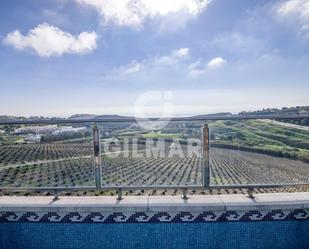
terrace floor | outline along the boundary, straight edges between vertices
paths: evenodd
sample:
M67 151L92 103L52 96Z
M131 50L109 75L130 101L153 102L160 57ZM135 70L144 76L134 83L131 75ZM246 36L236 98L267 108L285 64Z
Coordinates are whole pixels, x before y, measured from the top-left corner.
M121 211L143 211L147 212L152 211L206 211L204 210L215 211L242 210L259 210L268 209L272 210L293 209L309 209L309 192L301 192L297 193L278 193L256 194L254 199L250 199L245 195L234 194L226 195L190 195L188 200L184 200L179 196L128 196L119 202L115 197L108 196L92 197L88 196L78 197L73 197L65 196L54 202L53 197L43 196L22 197L14 196L4 196L0 197L0 212L15 211L33 212L38 211L75 211L89 212L98 211L102 212Z

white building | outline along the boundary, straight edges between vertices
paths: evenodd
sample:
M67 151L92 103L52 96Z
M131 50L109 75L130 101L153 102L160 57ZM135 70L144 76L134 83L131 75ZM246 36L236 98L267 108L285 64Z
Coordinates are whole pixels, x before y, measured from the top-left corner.
M71 126L65 126L59 127L56 125L48 125L46 126L28 126L16 129L15 132L15 134L27 134L31 133L34 134L48 134L57 135L67 133L82 132L87 130L87 128L85 127L80 127L74 128Z
M52 135L58 135L67 133L84 132L88 129L85 127L80 127L74 128L71 126L66 126L64 127L58 127L58 129L52 132Z
M39 135L30 135L26 137L25 137L24 141L28 143L40 143L41 141L41 136Z
M46 133L50 133L58 129L57 125L50 125L46 126L28 126L19 128L15 130L15 134L21 134L34 133L39 134Z

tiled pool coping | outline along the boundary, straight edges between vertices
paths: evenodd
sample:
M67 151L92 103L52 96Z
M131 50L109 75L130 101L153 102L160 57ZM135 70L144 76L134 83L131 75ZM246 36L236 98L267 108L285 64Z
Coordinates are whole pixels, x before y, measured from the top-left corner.
M302 192L298 193L280 193L256 194L253 200L244 195L193 195L187 200L180 199L180 196L128 196L118 202L115 197L110 196L94 197L85 196L83 197L60 197L58 201L53 201L53 197L12 197L6 196L0 197L0 223L13 222L41 222L50 223L54 222L75 223L161 223L203 222L251 221L300 220L309 220L309 192Z

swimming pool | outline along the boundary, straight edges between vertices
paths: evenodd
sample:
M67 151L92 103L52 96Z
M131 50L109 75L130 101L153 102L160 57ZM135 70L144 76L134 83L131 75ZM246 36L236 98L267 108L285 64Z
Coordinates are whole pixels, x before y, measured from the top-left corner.
M162 248L167 249L198 249L207 248L234 249L238 248L305 249L309 249L309 193L295 193L291 194L257 194L255 200L240 195L218 196L195 196L185 201L177 197L128 197L119 202L114 199L103 197L89 198L85 197L73 198L63 198L58 202L50 202L50 198L0 198L0 249L7 249L80 249L104 248L127 249L137 249L141 248L154 249Z
M167 248L174 249L187 248L195 249L206 248L227 248L231 249L242 248L271 248L275 249L290 248L309 248L309 221L257 221L253 222L236 222L200 223L190 224L186 223L152 224L68 224L61 223L53 224L39 223L41 224L29 223L13 223L0 225L1 243L1 248L6 249L23 249L27 248L40 249L65 249L74 248L87 249L108 248L131 249L146 248L150 249Z

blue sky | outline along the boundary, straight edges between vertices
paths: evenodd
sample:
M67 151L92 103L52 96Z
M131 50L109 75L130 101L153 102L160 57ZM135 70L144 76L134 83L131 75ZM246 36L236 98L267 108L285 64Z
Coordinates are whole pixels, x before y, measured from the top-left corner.
M309 105L309 0L198 0L29 0L25 1L13 0L1 0L0 8L0 114L17 115L33 115L66 116L77 113L116 114L134 114L137 106L145 96L168 93L173 107L173 114L177 116L229 111L234 112L264 108L303 105ZM155 115L161 112L164 99L150 98L146 104L144 112Z

